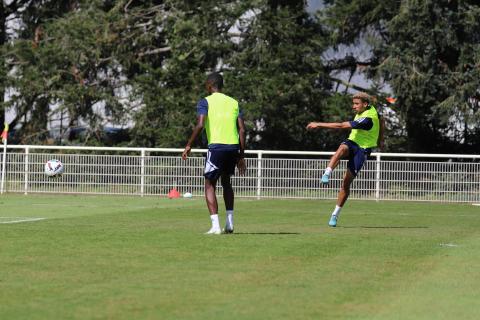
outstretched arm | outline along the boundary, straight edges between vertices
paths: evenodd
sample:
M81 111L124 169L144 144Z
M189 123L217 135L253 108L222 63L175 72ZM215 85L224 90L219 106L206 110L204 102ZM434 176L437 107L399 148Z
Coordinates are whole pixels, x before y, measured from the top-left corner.
M245 127L243 118L239 117L237 118L237 122L239 137L240 147L239 160L237 164L237 167L239 171L240 175L244 175L246 170L246 165L244 157L245 145Z
M190 138L187 143L185 148L182 154L182 160L186 160L191 150L191 146L193 142L194 142L196 138L203 129L204 128L205 120L206 115L202 114L199 114L197 118L197 123L193 130L193 131Z
M311 122L307 125L306 129L309 130L313 130L322 128L331 129L341 129L345 130L352 129L352 126L350 122L333 123L317 122Z

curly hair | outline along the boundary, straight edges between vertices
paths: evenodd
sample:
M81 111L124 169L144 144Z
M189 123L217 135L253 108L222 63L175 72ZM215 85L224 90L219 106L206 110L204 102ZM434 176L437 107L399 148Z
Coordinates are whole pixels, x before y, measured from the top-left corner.
M352 97L352 99L359 99L363 102L370 103L372 99L371 96L364 92L357 92L359 93L355 93Z

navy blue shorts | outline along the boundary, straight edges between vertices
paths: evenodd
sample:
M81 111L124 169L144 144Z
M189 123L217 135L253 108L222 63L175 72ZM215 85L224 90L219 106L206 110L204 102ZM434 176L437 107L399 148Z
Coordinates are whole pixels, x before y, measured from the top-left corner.
M341 143L347 145L349 152L347 167L351 172L355 177L363 166L364 162L366 161L372 150L370 148L364 149L359 146L353 141L347 139Z
M216 181L221 175L225 173L230 176L234 174L235 170L238 160L238 150L225 150L209 149L206 156L204 175L206 179Z

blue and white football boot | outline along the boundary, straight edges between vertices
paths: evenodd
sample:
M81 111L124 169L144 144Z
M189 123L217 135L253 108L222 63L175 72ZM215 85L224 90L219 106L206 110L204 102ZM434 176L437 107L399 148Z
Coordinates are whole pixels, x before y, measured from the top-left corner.
M330 173L324 173L322 176L321 180L322 184L326 184L325 185L329 183Z
M336 227L337 223L337 216L333 215L332 215L329 222L329 226L332 227Z

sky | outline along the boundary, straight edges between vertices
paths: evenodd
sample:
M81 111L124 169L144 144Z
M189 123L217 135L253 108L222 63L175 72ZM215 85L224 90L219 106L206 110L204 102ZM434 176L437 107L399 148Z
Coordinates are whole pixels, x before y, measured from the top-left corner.
M324 6L323 1L324 0L311 0L307 1L307 10L310 11L314 11Z
M366 61L370 59L372 53L370 47L365 40L360 39L357 45L345 46L347 45L340 45L336 51L332 48L325 51L322 56L325 61L333 59L340 59L348 55L353 55L360 61ZM372 86L372 82L367 79L361 71L357 70L351 79L351 83L360 87L367 89ZM323 0L309 0L307 3L307 11L312 12L312 13L319 9L325 7ZM350 75L349 71L333 72L332 76L343 80L348 81ZM382 88L382 92L391 93L391 89L389 85L385 83ZM346 88L342 83L338 88L340 92L343 92ZM348 92L356 91L349 88Z

